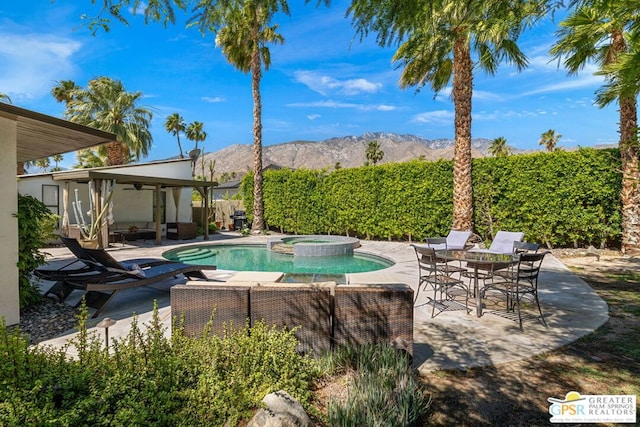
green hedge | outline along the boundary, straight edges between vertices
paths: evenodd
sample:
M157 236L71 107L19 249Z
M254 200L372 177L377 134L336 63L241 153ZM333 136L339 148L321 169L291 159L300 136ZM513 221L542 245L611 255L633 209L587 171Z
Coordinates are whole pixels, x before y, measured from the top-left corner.
M415 160L410 162L337 170L333 172L301 170L266 171L264 177L265 219L270 228L283 232L303 234L342 234L372 239L419 240L429 236L445 235L452 225L452 161L427 162ZM539 242L551 247L564 246L616 244L620 238L621 210L619 198L621 183L619 150L615 149L600 150L582 149L572 152L561 151L495 158L474 159L473 166L475 231L485 240L490 240L497 230L524 230L526 240ZM246 206L252 206L252 175L247 175L242 183Z

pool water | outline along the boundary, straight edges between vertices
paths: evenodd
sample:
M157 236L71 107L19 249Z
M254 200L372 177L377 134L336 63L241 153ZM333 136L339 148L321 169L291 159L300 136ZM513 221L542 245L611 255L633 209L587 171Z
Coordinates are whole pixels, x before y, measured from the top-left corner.
M214 265L219 269L239 271L260 271L294 273L325 274L338 274L367 272L387 268L393 265L392 261L374 255L357 253L350 255L327 256L321 257L300 257L268 251L265 245L199 245L173 249L164 253L163 256L167 259L191 264Z

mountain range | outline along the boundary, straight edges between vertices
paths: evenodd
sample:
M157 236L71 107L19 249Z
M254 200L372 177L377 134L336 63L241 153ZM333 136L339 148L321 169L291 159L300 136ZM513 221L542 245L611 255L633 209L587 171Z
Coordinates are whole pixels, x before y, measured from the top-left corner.
M322 141L294 141L263 147L263 167L272 166L295 169L326 169L333 170L337 166L346 168L363 166L366 160L366 149L370 141L377 141L384 156L378 164L394 162L403 162L420 158L432 161L440 159L453 159L454 141L450 139L428 139L414 135L377 132L368 132L358 136L335 137ZM242 175L253 170L253 144L236 144L215 152L205 154L205 165L215 160L214 176L218 177L223 174L234 174ZM491 139L472 139L472 157L486 157ZM200 160L195 172L200 168ZM209 169L205 166L208 175Z

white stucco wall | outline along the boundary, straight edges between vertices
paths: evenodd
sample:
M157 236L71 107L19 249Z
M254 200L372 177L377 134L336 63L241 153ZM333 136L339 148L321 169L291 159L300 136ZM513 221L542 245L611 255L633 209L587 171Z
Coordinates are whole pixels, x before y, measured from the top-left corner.
M17 211L17 185L15 173L17 160L16 151L17 130L15 121L0 117L0 149L2 153L0 160L0 205L0 316L4 317L7 325L19 323L20 318L19 305L18 271L17 267L18 257L18 227L17 218L13 216Z

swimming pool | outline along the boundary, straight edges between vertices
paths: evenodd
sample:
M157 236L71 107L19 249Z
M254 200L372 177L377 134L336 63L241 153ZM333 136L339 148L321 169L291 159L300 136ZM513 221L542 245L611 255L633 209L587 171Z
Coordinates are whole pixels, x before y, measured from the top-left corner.
M170 260L193 264L214 265L219 269L239 271L260 271L294 273L327 274L341 274L366 272L384 269L393 266L394 262L382 257L369 254L357 253L350 255L339 255L316 257L299 257L270 251L263 245L236 244L232 245L222 244L203 245L191 246L173 249L163 253L164 257Z

